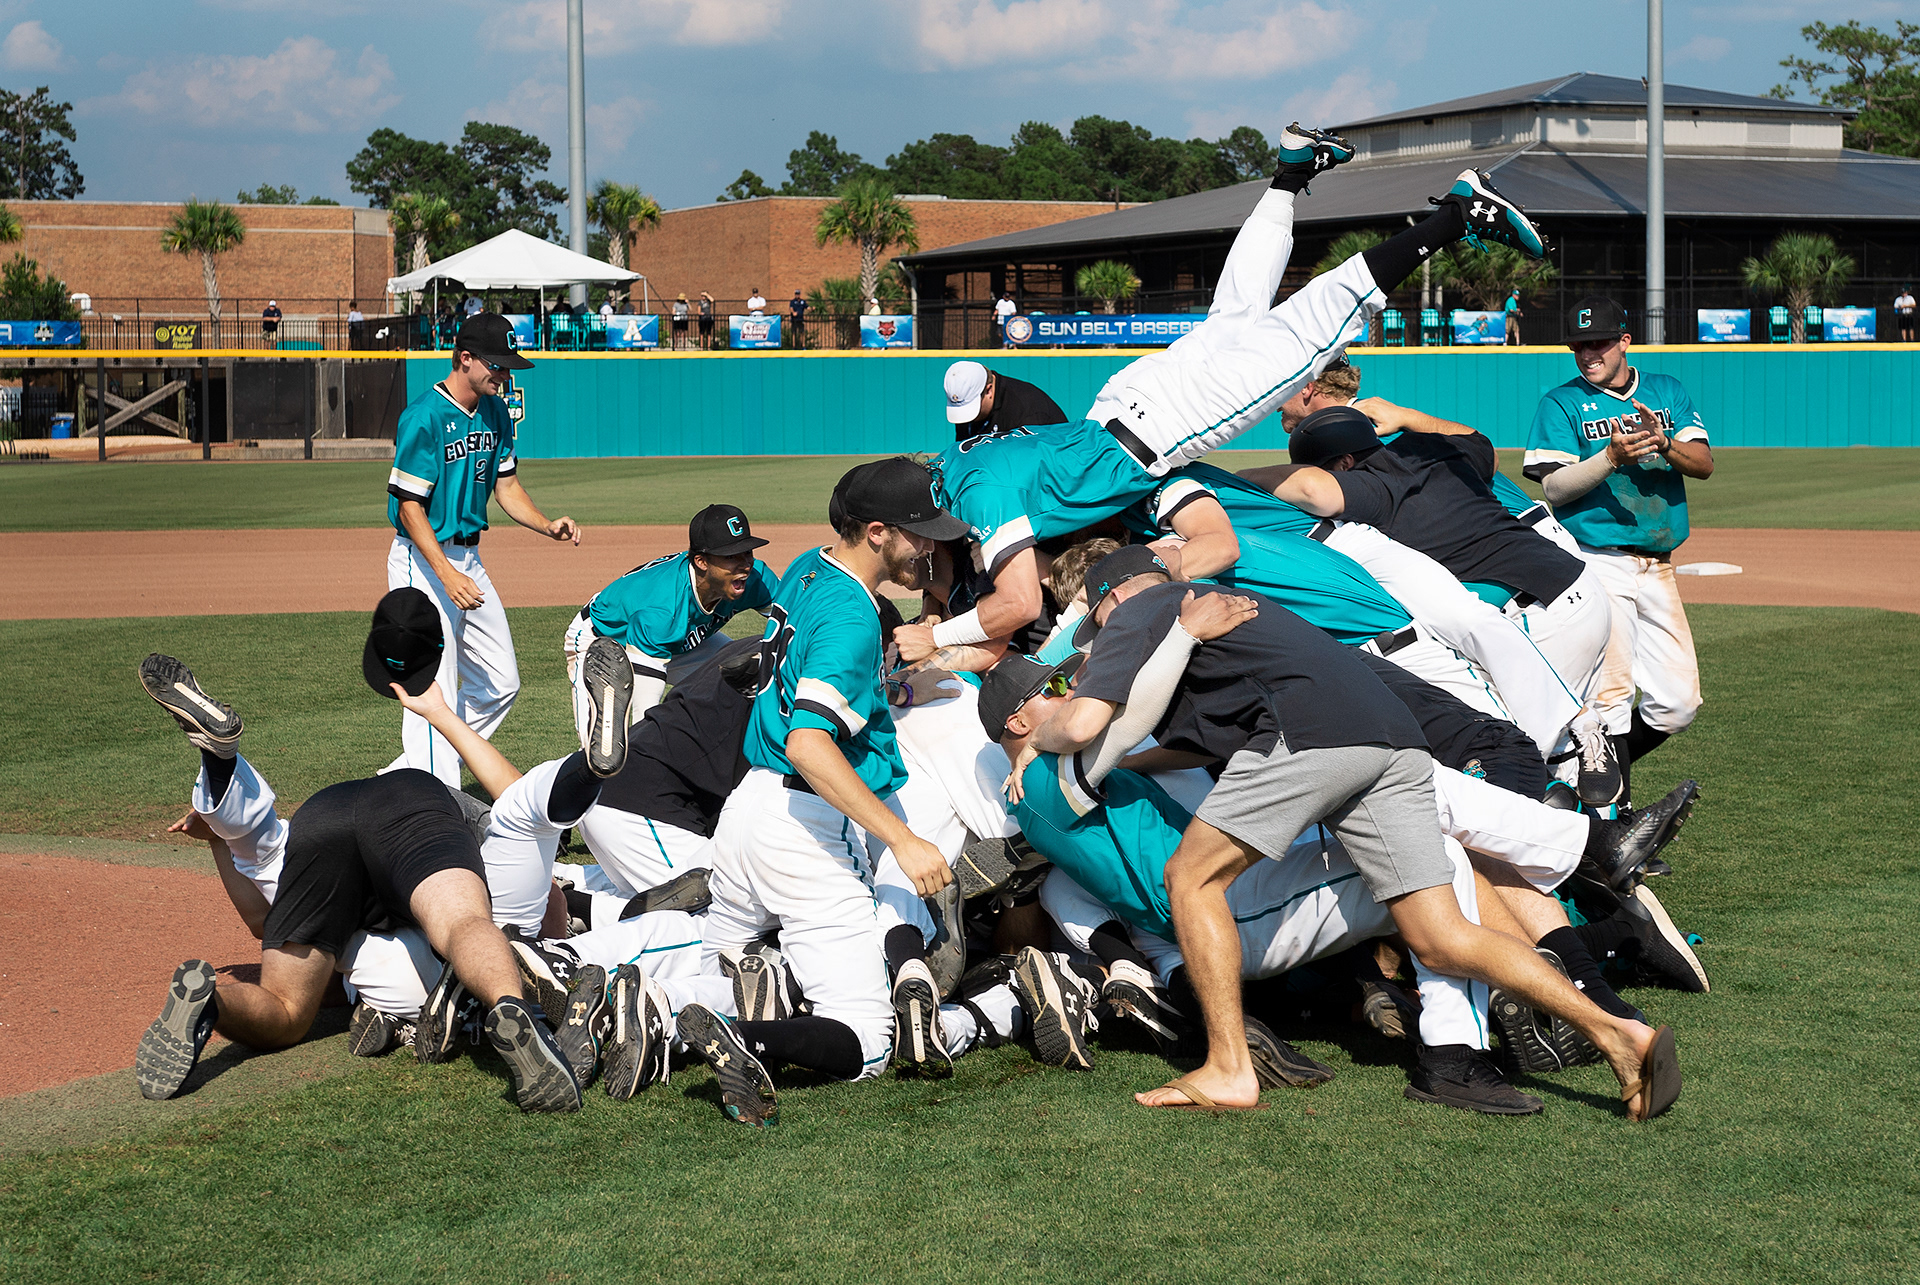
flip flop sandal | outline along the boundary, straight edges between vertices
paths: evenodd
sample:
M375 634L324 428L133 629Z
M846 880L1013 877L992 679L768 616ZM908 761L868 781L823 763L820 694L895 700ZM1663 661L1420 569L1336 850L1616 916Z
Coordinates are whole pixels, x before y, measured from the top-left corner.
M1642 1076L1622 1088L1621 1097L1631 1110L1631 1101L1644 1090L1648 1095L1648 1112L1642 1119L1650 1119L1669 1110L1679 1098L1682 1084L1674 1036L1671 1027L1663 1026L1656 1031L1655 1039L1642 1063Z
M1267 1103L1257 1102L1250 1106L1225 1105L1216 1103L1186 1077L1178 1077L1161 1087L1175 1089L1192 1099L1186 1103L1168 1103L1148 1108L1156 1110L1197 1110L1215 1114L1239 1111L1254 1111L1267 1109Z

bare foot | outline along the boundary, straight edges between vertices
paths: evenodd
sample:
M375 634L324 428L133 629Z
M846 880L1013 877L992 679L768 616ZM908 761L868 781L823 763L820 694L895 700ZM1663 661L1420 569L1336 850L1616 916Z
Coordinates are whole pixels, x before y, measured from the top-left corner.
M1182 1078L1191 1083L1213 1103L1224 1108L1256 1108L1260 1101L1258 1080L1249 1067L1244 1076L1235 1076L1208 1064ZM1134 1095L1137 1102L1148 1107L1204 1106L1189 1094L1172 1084Z
M1637 1121L1646 1119L1650 1096L1650 1084L1646 1077L1645 1062L1657 1036L1654 1028L1638 1021L1621 1023L1620 1029L1623 1041L1619 1048L1605 1050L1611 1067L1623 1088L1636 1081L1640 1081L1643 1089L1627 1102L1629 1117Z

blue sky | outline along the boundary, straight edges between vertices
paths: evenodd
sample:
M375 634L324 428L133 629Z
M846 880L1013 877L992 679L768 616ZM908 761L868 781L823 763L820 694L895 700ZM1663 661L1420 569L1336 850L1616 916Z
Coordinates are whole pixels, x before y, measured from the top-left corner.
M876 163L909 140L946 130L1001 144L1028 118L1064 124L1089 112L1127 119L1167 135L1215 137L1241 122L1274 133L1293 118L1327 124L1581 70L1636 77L1644 73L1645 0L1560 0L1507 6L1392 0L587 0L588 175L638 183L669 208L707 202L745 166L778 183L787 153L817 128ZM565 0L224 0L43 2L0 0L0 83L17 90L44 84L76 104L77 156L92 199L175 200L190 194L224 199L266 181L355 204L342 168L372 129L384 126L429 139L453 139L470 118L505 122L536 133L553 148L558 179L565 180ZM1920 21L1920 0L1843 0L1842 8L1799 0L1667 0L1668 81L1760 94L1781 78L1778 59L1806 50L1797 29L1810 20Z

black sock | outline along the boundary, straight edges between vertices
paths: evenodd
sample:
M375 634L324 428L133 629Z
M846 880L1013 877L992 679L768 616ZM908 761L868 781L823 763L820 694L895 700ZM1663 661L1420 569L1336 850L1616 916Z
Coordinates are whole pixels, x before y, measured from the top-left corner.
M1150 973L1154 971L1145 956L1132 943L1125 927L1119 920L1108 920L1091 934L1090 949L1108 968L1123 960L1134 963Z
M925 943L919 930L909 925L901 924L888 931L884 940L884 950L890 971L896 975L904 964L916 959L925 960Z
M1623 917L1617 914L1604 919L1592 921L1569 930L1577 937L1592 958L1603 963L1614 958L1634 953L1637 949L1638 939L1633 925Z
M1630 1018L1636 1017L1636 1011L1616 994L1603 977L1593 955L1589 952L1577 931L1569 926L1553 930L1541 938L1539 944L1553 951L1560 957L1576 987L1599 1007L1615 1017Z
M208 779L208 793L217 808L231 782L237 768L237 758L220 756L203 749L201 753L203 769Z
M577 888L563 890L569 916L581 920L591 930L593 923L592 909L593 901L592 894Z
M565 760L556 774L550 791L547 810L549 818L557 825L569 826L578 821L597 799L603 781L589 770L585 753L577 750Z
M744 1021L736 1023L736 1030L749 1049L764 1063L796 1065L847 1080L856 1079L863 1067L859 1038L850 1027L834 1019L814 1016L804 1016L771 1021Z
M1665 742L1672 734L1653 728L1647 724L1637 706L1632 710L1630 730L1623 739L1627 755L1635 760L1643 758Z
M1448 201L1440 205L1422 222L1397 234L1381 244L1361 252L1377 286L1384 292L1391 292L1410 276L1434 253L1460 239L1466 232L1466 223L1457 202Z

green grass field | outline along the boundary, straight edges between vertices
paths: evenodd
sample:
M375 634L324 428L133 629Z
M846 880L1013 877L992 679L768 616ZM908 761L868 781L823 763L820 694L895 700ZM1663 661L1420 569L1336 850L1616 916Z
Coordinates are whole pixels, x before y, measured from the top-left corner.
M101 466L28 464L0 468L0 531L146 530L184 528L235 529L376 526L385 524L385 463L165 462ZM708 502L738 503L757 522L822 522L826 496L840 475L864 456L524 461L524 482L548 514L569 513L588 524L679 524ZM1688 488L1692 521L1698 526L1920 530L1920 449L1722 449L1715 478ZM1231 469L1284 461L1283 452L1216 452L1213 461ZM1518 480L1521 452L1504 451L1501 468ZM493 521L506 522L496 505Z
M1550 1105L1531 1120L1477 1118L1403 1100L1402 1047L1336 1022L1302 1031L1301 1045L1340 1073L1317 1092L1270 1092L1264 1114L1214 1119L1136 1109L1125 1095L1168 1078L1168 1065L1138 1047L1104 1043L1089 1076L1040 1068L1018 1047L969 1055L950 1082L783 1083L781 1125L757 1136L723 1122L704 1069L621 1105L594 1091L577 1117L521 1117L492 1057L428 1068L400 1056L207 1112L135 1103L133 1123L86 1149L0 1156L0 1278L12 1282L444 1280L1081 1280L1883 1282L1920 1276L1920 1081L1914 1074L1920 850L1912 829L1913 763L1920 752L1920 693L1904 676L1920 642L1920 617L1858 609L1693 608L1708 701L1699 723L1639 769L1660 783L1695 775L1706 798L1670 855L1676 871L1658 890L1682 924L1704 934L1714 993L1630 992L1635 1001L1678 1029L1687 1091L1671 1115L1643 1127L1624 1122L1604 1069L1529 1080ZM0 730L7 828L126 834L182 808L195 756L134 681L133 665L148 648L176 649L249 717L247 748L290 802L334 778L373 770L394 752L397 712L358 683L356 619L73 621L0 624L0 669L15 694ZM564 691L543 668L497 739L517 762L565 748ZM559 612L517 611L521 637L558 628ZM275 649L247 647L252 627L274 632Z

